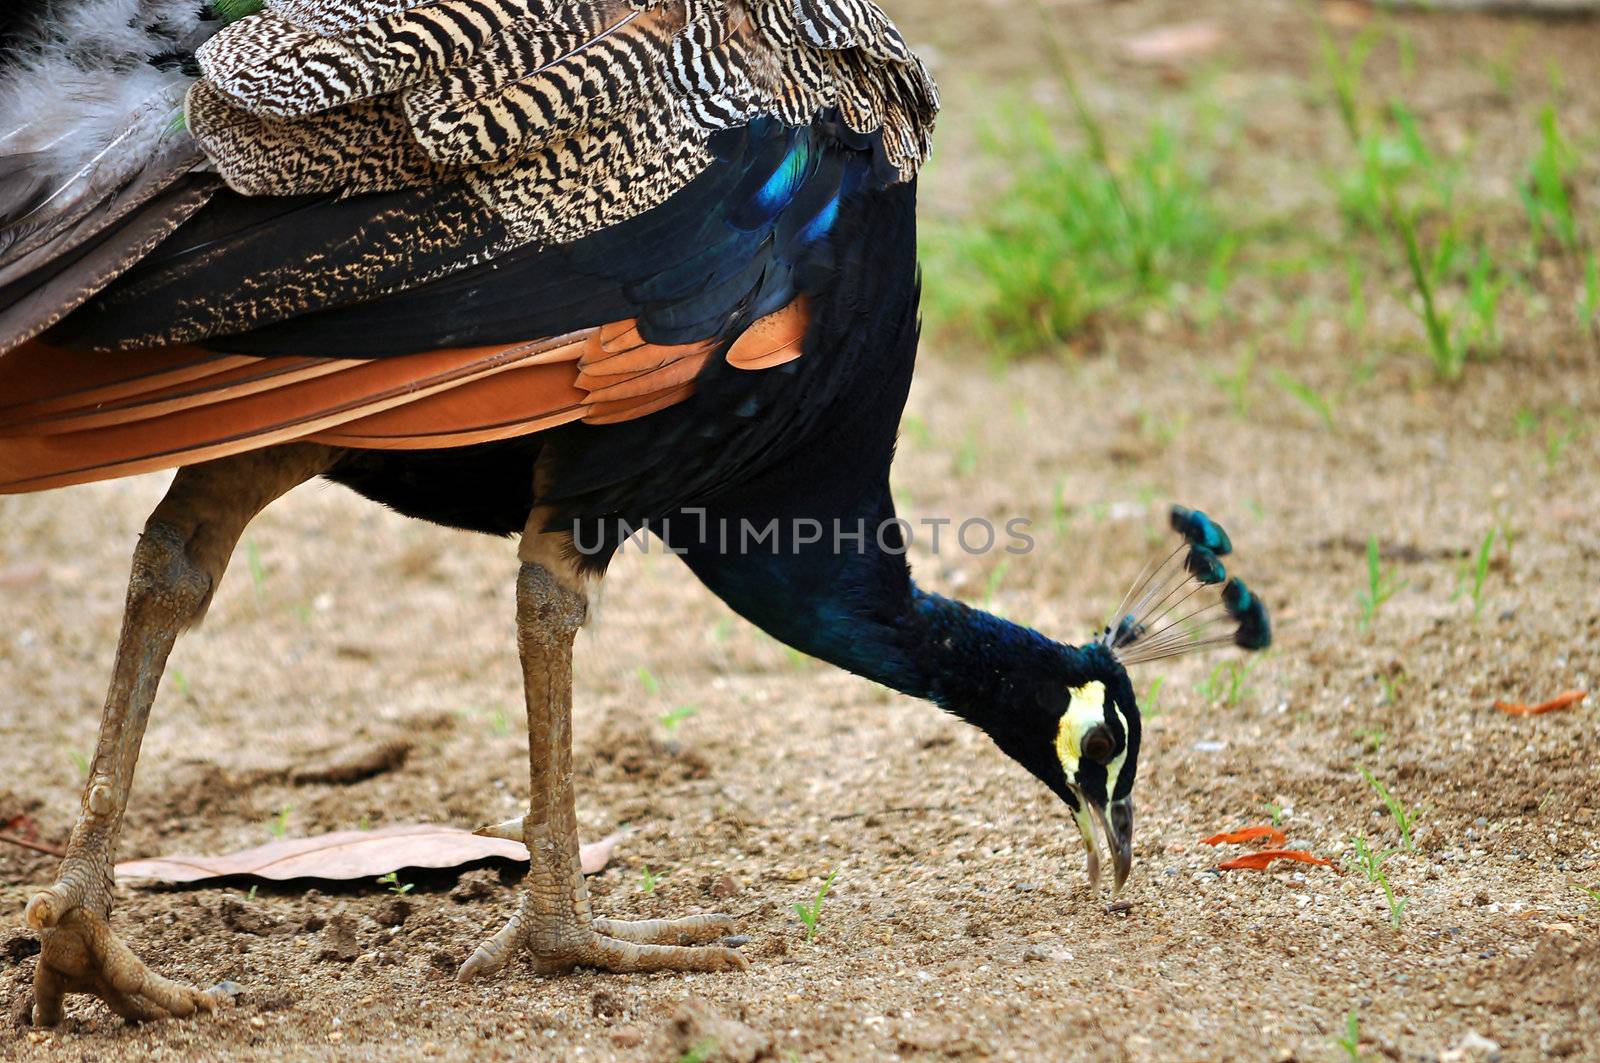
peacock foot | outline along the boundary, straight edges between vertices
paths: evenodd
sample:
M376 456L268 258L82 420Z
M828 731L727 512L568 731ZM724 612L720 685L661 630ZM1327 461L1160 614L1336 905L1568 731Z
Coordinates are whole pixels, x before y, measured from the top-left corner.
M589 917L585 908L579 919L536 918L532 893L524 891L516 912L502 929L480 945L458 971L457 979L464 982L503 968L519 946L529 949L540 974L559 975L581 966L617 973L637 973L657 971L710 972L745 970L749 961L732 947L715 943L729 937L736 928L731 916L706 914L677 919L628 921Z
M81 992L102 999L113 1012L132 1022L213 1012L231 996L224 986L204 991L154 973L111 929L106 915L80 902L70 878L32 897L25 911L26 925L41 932L42 946L35 975L32 1021L37 1026L53 1026L61 1021L65 996Z

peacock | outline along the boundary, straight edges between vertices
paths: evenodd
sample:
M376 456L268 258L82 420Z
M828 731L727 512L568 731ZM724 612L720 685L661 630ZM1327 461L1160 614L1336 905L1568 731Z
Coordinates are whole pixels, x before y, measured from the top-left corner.
M1260 650L1272 637L1262 602L1223 567L1230 540L1203 512L1173 508L1177 543L1087 643L1072 646L917 586L888 476L918 347L917 172L928 156L939 96L926 66L871 0L233 0L11 0L0 36L0 492L28 492L157 470L177 470L135 546L126 609L83 801L55 882L28 901L25 921L42 934L31 1017L54 1025L69 994L89 993L129 1020L194 1015L225 998L154 972L112 930L113 858L146 722L174 639L203 618L248 521L294 486L323 477L407 516L488 535L519 536L516 619L531 742L527 814L481 831L526 842L531 864L513 915L459 967L461 980L485 976L526 955L540 972L738 971L747 965L722 914L628 923L594 914L580 869L571 756L571 657L591 591L634 530L651 530L730 608L793 648L935 705L978 727L1068 806L1098 888L1102 838L1119 890L1130 873L1141 717L1127 667L1219 643Z

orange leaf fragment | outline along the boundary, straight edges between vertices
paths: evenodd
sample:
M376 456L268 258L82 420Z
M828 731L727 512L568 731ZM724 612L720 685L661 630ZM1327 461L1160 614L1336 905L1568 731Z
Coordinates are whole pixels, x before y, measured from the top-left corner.
M36 821L26 813L20 813L0 822L0 830L24 839L28 841L39 841L39 830Z
M1273 845L1282 846L1288 838L1285 833L1277 827L1262 825L1243 828L1238 830L1216 834L1203 840L1202 844L1214 846L1220 844L1237 844L1260 838L1269 839Z
M1587 692L1583 690L1570 690L1547 701L1533 705L1496 700L1494 707L1511 715L1523 716L1536 715L1567 709L1581 702L1586 696Z
M1271 849L1252 853L1221 863L1217 866L1217 870L1266 870L1274 860L1285 859L1309 864L1333 867L1333 862L1301 850Z

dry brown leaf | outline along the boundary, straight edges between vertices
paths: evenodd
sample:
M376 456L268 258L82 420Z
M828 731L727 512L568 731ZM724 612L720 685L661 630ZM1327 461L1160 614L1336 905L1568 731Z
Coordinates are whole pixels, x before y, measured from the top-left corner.
M373 878L407 868L452 868L487 859L501 859L526 863L528 851L520 842L478 836L460 828L425 824L398 824L368 831L341 831L308 838L279 840L238 852L212 857L183 855L128 861L115 866L118 878L180 883L239 876L278 881L307 878L340 881ZM594 874L604 869L623 834L618 833L580 848L583 874Z
M1371 7L1364 3L1358 3L1353 0L1325 0L1322 6L1322 14L1325 21L1330 25L1342 28L1361 28L1371 21L1373 13Z
M291 774L291 781L297 785L316 784L348 784L391 771L403 766L412 749L412 743L404 738L393 737L384 739L373 739L333 751L314 763L296 768Z
M1212 22L1195 22L1161 27L1125 39L1119 44L1123 55L1132 61L1146 63L1167 63L1203 55L1216 49L1223 41L1222 31Z
M0 568L0 587L11 589L24 589L45 582L50 574L44 565L36 563L19 563Z

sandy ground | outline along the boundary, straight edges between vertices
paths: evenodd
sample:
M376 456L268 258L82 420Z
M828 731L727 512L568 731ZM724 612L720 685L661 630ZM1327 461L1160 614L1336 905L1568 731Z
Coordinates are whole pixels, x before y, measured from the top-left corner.
M638 828L591 887L603 913L640 918L722 908L740 917L753 966L742 975L538 978L527 967L466 987L449 975L513 904L513 874L416 872L402 925L379 885L121 891L116 921L137 951L173 977L244 985L241 1004L212 1019L128 1028L86 999L52 1032L0 1026L0 1059L663 1059L716 1043L710 1059L1329 1059L1355 1008L1364 1056L1411 1060L1600 1058L1600 908L1572 884L1600 885L1600 694L1568 713L1517 719L1493 710L1494 699L1538 700L1600 679L1600 384L1595 347L1560 305L1530 300L1507 321L1508 351L1448 387L1431 381L1393 298L1374 301L1375 339L1346 332L1337 275L1238 284L1234 316L1201 335L1161 315L1111 328L1105 348L1076 361L1035 360L996 374L959 338L930 341L895 479L903 509L915 516L1033 517L1040 547L1027 558L917 557L924 584L980 600L1064 638L1087 635L1154 549L1167 501L1198 505L1224 520L1245 574L1274 607L1278 641L1232 698L1204 685L1217 659L1168 662L1140 670L1148 712L1131 912L1109 917L1088 890L1073 824L1054 799L972 730L932 709L793 655L725 610L671 557L630 555L616 565L578 650L576 744L585 834ZM222 852L268 841L279 813L290 836L419 819L468 826L514 815L526 774L512 618L514 547L401 520L332 486L299 489L258 521L205 626L180 642L146 742L122 853ZM67 835L108 672L131 544L166 480L155 476L0 501L0 820L25 812L50 840ZM1114 42L1139 30L1204 15L1229 34L1209 84L1240 130L1217 175L1224 196L1286 210L1328 196L1320 175L1338 146L1337 122L1305 78L1316 45L1299 4L1065 3L1058 10L1106 106L1132 114L1164 107L1192 88L1184 73L1119 63ZM1597 24L1416 20L1413 98L1442 136L1463 129L1489 189L1506 191L1532 147L1531 106L1560 62L1567 116L1587 137L1590 191L1600 110ZM896 9L914 43L932 45L951 98L946 157L929 183L930 210L958 213L973 198L966 153L982 120L982 80L1029 88L1038 63L1028 6L989 2L955 13L924 0ZM1339 860L1353 834L1398 842L1361 765L1421 812L1415 847L1387 864L1405 909L1398 931L1377 885L1325 868L1219 873L1202 836L1264 819L1274 803L1294 844ZM35 942L17 927L27 896L52 877L52 859L0 845L0 1000L13 1015L31 982ZM1331 431L1261 378L1243 418L1212 380L1253 336L1264 356L1341 396ZM359 736L413 740L405 767L352 785L291 785L286 770ZM1369 535L1404 586L1363 631L1355 605ZM1514 534L1494 550L1478 619L1456 592L1464 559L1497 522ZM1496 96L1482 63L1515 36L1514 104ZM814 942L792 912L836 872ZM1396 348L1365 384L1347 383L1366 343ZM327 919L355 933L354 959L333 958ZM1544 424L1580 426L1551 462ZM1298 339L1286 336L1289 297L1305 307Z

